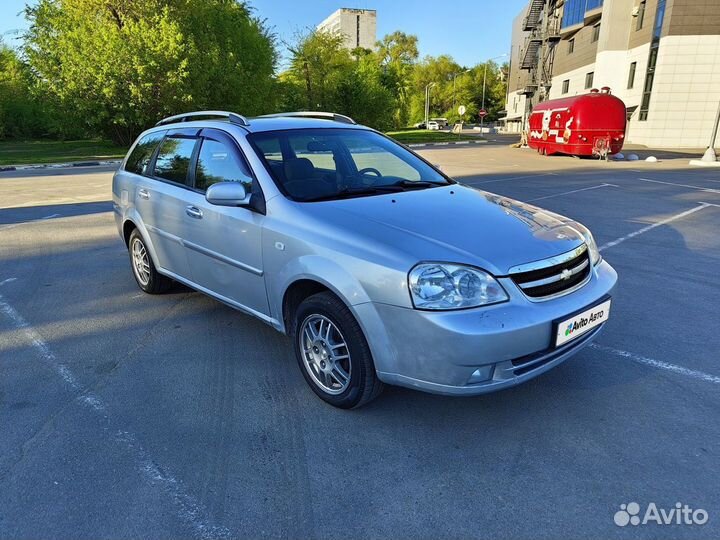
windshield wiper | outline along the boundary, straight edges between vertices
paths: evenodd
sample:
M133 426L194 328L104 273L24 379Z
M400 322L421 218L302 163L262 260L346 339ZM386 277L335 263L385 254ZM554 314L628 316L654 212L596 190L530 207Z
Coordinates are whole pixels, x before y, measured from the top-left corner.
M303 199L303 202L314 202L332 200L367 195L371 195L381 193L387 193L400 192L404 190L402 185L386 185L384 186L346 187L334 193L311 198Z
M391 184L391 186L407 188L424 188L440 186L449 185L444 183L428 181L420 180L421 181L401 180Z
M370 195L382 193L393 193L405 191L409 189L424 189L428 188L449 185L445 183L426 181L422 181L400 180L392 184L383 185L365 186L346 187L335 193L304 199L303 202L313 202L355 197L356 196Z

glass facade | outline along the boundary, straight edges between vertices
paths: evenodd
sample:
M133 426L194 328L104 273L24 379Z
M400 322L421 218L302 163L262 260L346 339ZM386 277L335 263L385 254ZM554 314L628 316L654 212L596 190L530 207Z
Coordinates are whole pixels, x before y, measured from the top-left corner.
M563 15L561 26L563 28L577 24L581 24L583 22L585 12L595 9L603 5L603 0L565 0Z
M653 34L650 49L642 98L640 106L639 117L639 121L646 121L648 117L650 102L654 79L654 75L659 51L660 40L664 18L666 0L658 0L653 30Z

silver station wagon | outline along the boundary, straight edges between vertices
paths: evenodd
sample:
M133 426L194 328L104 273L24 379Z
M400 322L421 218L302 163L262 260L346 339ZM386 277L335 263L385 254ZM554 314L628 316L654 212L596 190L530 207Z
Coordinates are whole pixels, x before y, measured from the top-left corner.
M203 111L170 117L141 134L113 178L113 202L118 229L128 247L133 274L142 291L161 294L175 280L260 319L291 337L300 370L313 391L326 402L345 409L365 404L380 394L384 383L449 395L475 395L514 386L554 367L591 342L607 320L617 274L601 257L589 230L577 222L539 208L457 183L401 144L340 114L308 112L288 113L251 118L220 111Z

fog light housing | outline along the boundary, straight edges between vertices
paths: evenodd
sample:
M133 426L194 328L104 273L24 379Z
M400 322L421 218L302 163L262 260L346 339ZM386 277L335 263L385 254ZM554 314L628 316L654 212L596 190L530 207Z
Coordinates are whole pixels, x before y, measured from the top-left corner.
M484 366L475 370L469 379L467 384L473 384L486 381L490 379L493 375L494 365L490 365Z

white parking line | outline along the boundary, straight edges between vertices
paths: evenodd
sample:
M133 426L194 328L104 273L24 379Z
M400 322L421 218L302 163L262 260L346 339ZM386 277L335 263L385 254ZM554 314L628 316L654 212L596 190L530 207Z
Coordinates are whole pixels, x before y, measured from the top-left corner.
M700 191L714 193L720 193L720 190L711 188L705 188L698 186L685 184L681 184L672 182L662 181L645 178L639 178L641 181L654 183L690 188Z
M50 365L53 369L71 389L76 391L81 389L80 385L77 381L75 377L66 365L58 361L41 337L17 311L0 296L0 313L4 314L11 322L15 328L23 333L28 341L32 344L46 363Z
M605 187L618 187L616 184L603 183L598 185L569 191L541 197L530 199L525 202L532 202L562 196L576 193L591 190L597 189Z
M703 209L714 205L707 203L699 203L697 207L690 209L657 222L642 228L627 235L605 244L599 247L600 251L613 247L627 240L645 233L655 228L677 220L692 214Z
M720 384L720 377L662 361L646 357L629 352L593 343L588 346L596 350L609 353L647 365L696 379L715 384Z
M46 216L38 219L17 223L5 225L0 225L0 230L6 230L14 228L29 223L34 223L43 221L62 216L59 214L51 214L53 215Z
M113 440L123 443L125 447L134 457L139 470L150 484L159 486L177 507L177 516L193 530L196 537L204 540L229 538L233 536L227 527L215 525L203 516L209 513L191 494L187 492L179 480L159 466L142 447L135 436L125 431L117 431ZM19 313L0 295L0 314L5 315L15 329L22 332L42 358L60 377L71 390L79 393L78 402L87 406L95 413L102 414L103 419L107 419L106 407L100 397L84 389L70 369L66 365L59 361L41 337Z
M557 176L557 173L549 173L537 174L503 178L496 179L485 181L468 183L471 185L482 185L491 183L522 179L527 178L533 178L549 176Z

